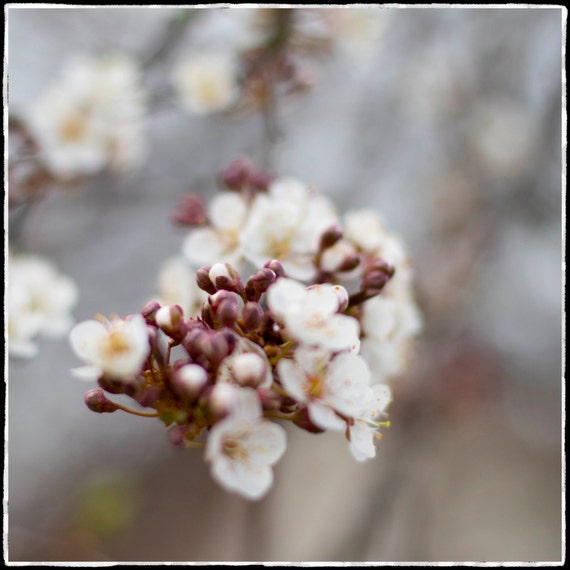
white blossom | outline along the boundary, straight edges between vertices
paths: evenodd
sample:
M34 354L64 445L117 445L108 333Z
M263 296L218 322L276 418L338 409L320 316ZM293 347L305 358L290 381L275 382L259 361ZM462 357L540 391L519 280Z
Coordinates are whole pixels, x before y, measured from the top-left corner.
M85 174L92 174L106 167L116 170L128 169L139 164L144 157L145 148L140 121L146 109L146 97L141 88L140 76L135 62L126 56L119 54L98 59L78 56L67 65L58 81L39 97L26 116L27 125L39 146L42 160L57 177L68 178Z
M213 265L217 263L226 262L239 267L242 257L240 245L240 236L242 228L247 219L248 207L246 200L240 195L234 192L224 192L215 197L209 205L208 212L211 225L207 227L202 227L192 230L183 244L183 253L190 262L196 266Z
M286 448L286 432L278 425L262 418L262 408L255 391L248 388L237 389L240 401L235 411L227 417L214 425L209 432L205 450L206 460L210 462L212 475L217 482L229 491L238 493L249 499L259 499L266 494L273 482L273 472L272 467L282 456Z
M247 223L241 235L241 243L244 255L250 262L259 267L269 259L277 259L282 263L287 274L293 278L308 281L317 276L313 258L318 249L320 237L324 231L338 220L333 205L326 197L311 193L305 185L295 179L278 179L271 184L267 194L258 195L253 203Z
M354 54L364 54L372 49L374 43L378 41L382 35L385 23L386 11L380 11L379 9L369 8L360 9L354 8L327 9L324 16L328 20L332 38L341 49Z
M361 321L363 336L361 344L361 353L368 362L373 372L375 381L381 381L392 375L401 373L405 367L412 340L422 328L422 321L420 313L415 303L411 297L405 295L395 296L381 294L365 302L362 306L363 311Z
M70 331L70 343L77 356L89 364L73 370L74 375L78 377L91 380L99 377L104 374L117 379L126 379L137 375L149 353L150 349L146 324L141 315L135 315L126 319L117 318L104 323L96 320L88 320L78 324Z
M374 442L381 437L379 429L388 422L379 421L379 417L383 415L386 408L392 399L391 390L386 384L377 384L371 387L367 398L360 413L353 424L349 426L349 448L353 455L359 462L374 457L376 453Z
M358 322L355 318L337 313L347 296L346 290L340 286L327 284L314 285L307 288L299 282L286 278L279 278L268 290L267 298L269 308L275 316L285 324L287 333L300 342L307 345L321 347L331 351L349 350L356 353L360 346Z
M55 338L65 335L74 323L71 312L77 302L78 290L74 280L61 274L49 261L39 256L28 254L13 255L9 253L7 291L8 349L10 356L26 358L33 357L37 352L37 346L34 340L37 335Z
M206 114L221 111L229 107L239 97L238 70L237 63L231 55L220 53L204 53L179 62L172 72L172 81L177 92L181 104L189 113Z
M284 359L280 360L277 365L278 376L284 388L299 402L306 403L311 421L320 428L341 431L346 428L346 422L335 413L338 412L349 418L354 418L359 414L370 389L370 372L365 361L357 355L350 353L341 353L331 358L331 354L325 350L300 347L295 351L294 360Z
M163 306L180 305L186 318L194 317L199 313L202 303L206 301L208 296L206 292L199 288L196 282L195 273L186 259L181 256L175 256L166 260L160 267L158 277L158 293L154 299Z

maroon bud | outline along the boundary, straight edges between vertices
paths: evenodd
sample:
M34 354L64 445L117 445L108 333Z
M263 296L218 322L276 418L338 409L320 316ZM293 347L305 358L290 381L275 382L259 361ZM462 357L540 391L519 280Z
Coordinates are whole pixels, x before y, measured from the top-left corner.
M253 302L247 302L244 307L242 313L242 320L244 328L248 331L253 332L257 331L261 326L263 322L264 313L263 309L259 303Z
M134 398L141 406L146 407L152 407L156 404L159 399L161 394L160 389L154 386L145 387L134 394Z
M98 383L102 389L112 394L124 394L128 392L129 388L130 382L120 379L111 378L106 376L102 376L102 377L98 379Z
M277 260L270 260L265 263L263 267L271 270L275 273L277 277L281 277L285 276L285 271L283 266L281 262Z
M367 272L369 273L374 271L378 271L384 273L389 277L393 276L395 272L394 266L386 262L380 258L376 258L367 268Z
M155 314L161 307L160 303L156 301L150 301L145 305L141 311L141 314L145 319L147 323L152 325L156 324L155 319Z
M322 233L320 240L319 250L322 251L327 249L331 247L337 243L343 236L343 230L341 224L334 224Z
M275 178L274 176L260 170L254 170L250 175L249 179L249 183L251 187L258 191L265 192Z
M192 226L196 226L205 225L207 222L206 210L201 198L195 194L186 194L181 200L179 204L172 214L171 218L173 222L181 225Z
M182 447L185 439L185 435L186 431L184 427L178 425L174 425L167 433L168 440L176 447Z
M196 281L199 287L203 290L210 294L214 294L216 292L216 288L210 279L209 273L211 268L208 266L203 266L196 271Z
M266 292L269 287L277 278L276 272L268 268L262 268L253 275L250 278L246 284L246 295L249 301L258 301L262 294Z
M216 312L216 316L220 325L227 327L233 327L237 321L239 317L239 308L237 303L229 299L226 299L221 302L218 307Z
M322 433L326 430L314 424L311 420L308 411L308 407L301 407L295 414L292 420L294 424L303 429L311 433Z
M361 263L361 259L360 255L356 254L350 254L346 256L342 262L338 267L336 271L342 272L346 272L351 271L357 267Z
M362 285L362 290L366 291L372 290L380 292L388 282L390 280L390 276L383 272L375 270L369 273L363 278Z
M108 399L102 390L98 389L92 389L87 392L84 397L85 404L91 411L99 413L112 413L119 409L119 405Z
M252 170L252 166L249 160L244 157L239 157L221 172L220 177L221 184L229 189L235 191L240 191L245 187L249 180Z

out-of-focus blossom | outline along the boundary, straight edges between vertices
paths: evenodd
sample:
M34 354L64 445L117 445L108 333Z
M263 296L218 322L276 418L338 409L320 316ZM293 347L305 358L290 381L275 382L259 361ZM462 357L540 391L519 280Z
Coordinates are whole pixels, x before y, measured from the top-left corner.
M277 366L279 378L286 390L297 400L307 404L309 415L312 422L323 429L341 431L346 428L346 422L337 415L338 412L348 418L353 418L358 415L369 390L370 372L366 363L361 357L348 353L342 353L332 358L330 352L301 347L296 350L293 360L282 359Z
M8 348L10 356L27 358L35 356L38 349L35 339L38 335L55 338L64 336L72 326L74 321L71 312L78 300L78 290L74 280L61 274L47 259L32 254L10 254L8 262L8 280L7 303L8 327Z
M191 113L206 114L222 111L234 103L239 95L238 73L239 69L233 57L229 54L217 53L207 53L194 56L178 63L172 74L172 80L180 101L185 110Z
M353 424L349 426L349 448L355 458L359 461L364 461L375 456L376 452L374 442L381 437L378 429L387 423L379 421L378 417L383 415L392 398L391 391L388 385L382 384L377 384L371 387L368 400Z
M244 387L238 391L240 403L235 412L216 424L210 431L206 445L205 455L211 466L212 475L223 487L232 492L236 492L250 499L259 499L266 494L273 482L273 472L272 467L282 456L286 449L286 432L278 425L263 419L261 406L255 391Z
M210 204L208 210L210 225L192 230L183 245L183 253L190 262L198 266L203 265L213 265L220 262L227 262L239 266L241 261L240 233L247 219L248 207L246 200L239 194L232 192L225 192L215 197Z
M369 51L380 38L383 32L387 12L376 8L339 8L326 10L323 15L330 29L330 35L334 43L342 49L355 54L363 54Z
M308 288L296 281L286 278L281 278L268 289L268 304L273 314L285 324L287 332L294 338L304 344L323 348L333 351L350 350L357 353L360 345L358 321L354 318L346 315L338 314L341 301L338 291L331 284L314 285Z
M126 319L117 318L104 323L96 320L88 320L78 324L71 330L70 337L71 346L78 357L89 364L72 370L77 377L89 380L97 379L103 374L116 379L127 379L133 377L139 373L150 351L148 335L145 321L139 314Z
M287 274L295 279L311 280L317 273L312 259L318 249L320 237L325 230L338 220L333 206L327 198L313 193L301 182L291 179L279 179L272 183L267 195L259 194L254 202L246 225L241 235L241 240L244 256L256 266L261 266L267 259L278 259L283 265Z
M39 147L41 159L53 174L64 179L94 173L106 168L114 170L124 170L139 165L145 154L145 145L141 121L146 109L146 96L142 89L137 63L122 53L101 58L77 57L67 65L58 81L42 94L32 106L26 116L26 122Z
M174 256L164 262L160 269L158 277L158 295L156 300L162 305L166 306L175 305L179 305L182 309L187 318L193 316L197 315L203 302L207 299L207 293L198 287L195 277L195 273L184 258L180 256Z

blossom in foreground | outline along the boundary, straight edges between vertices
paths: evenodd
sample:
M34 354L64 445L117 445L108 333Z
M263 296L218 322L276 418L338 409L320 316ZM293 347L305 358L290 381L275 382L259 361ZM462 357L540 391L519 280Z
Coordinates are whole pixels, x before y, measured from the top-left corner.
M177 64L172 73L172 81L184 109L191 113L206 114L222 111L229 107L237 98L239 94L238 73L238 67L232 56L228 54L218 53L204 53L181 61Z
M144 156L145 146L140 122L146 110L145 94L142 90L140 76L136 63L125 55L116 54L101 58L78 57L69 63L56 83L43 93L31 107L26 117L26 123L39 147L41 160L54 175L66 179L95 173L105 168L116 170L128 169L138 165Z
M193 229L186 239L183 245L183 252L187 259L196 266L205 265L211 265L221 262L228 262L239 266L242 258L240 239L241 232L247 218L248 208L245 198L235 192L224 192L213 199L208 209L208 215L211 225Z
M278 363L277 368L280 381L287 391L297 400L307 404L310 420L320 428L341 431L346 428L346 423L338 414L348 418L354 418L360 411L361 403L369 392L370 373L365 361L358 356L350 353L343 353L333 357L325 351L301 347L296 350L293 360L283 359Z
M325 230L338 220L333 205L326 197L313 193L302 183L296 180L283 178L274 181L266 194L259 194L252 205L248 220L240 237L244 256L256 266L260 266L268 259L278 259L283 265L287 274L292 278L308 281L316 277L316 269L313 262L313 256L317 253L321 236Z
M392 399L390 387L384 384L377 384L371 387L371 388L366 402L353 424L349 426L349 448L355 458L359 461L364 461L375 456L376 452L374 442L382 437L378 429L389 424L387 422L379 421L379 417L385 416L385 410Z
M72 326L74 321L71 312L78 300L78 288L72 279L60 273L47 259L32 254L10 254L8 262L7 303L8 329L8 349L10 356L29 358L36 355L38 349L35 339L38 335L46 337L57 338L64 336Z
M258 499L267 493L273 482L273 472L272 467L282 456L286 449L286 436L283 428L263 418L261 405L255 391L243 387L239 392L240 403L236 411L215 425L210 431L205 450L206 460L210 462L212 475L223 487L251 499Z
M360 210L339 221L330 202L294 179L276 178L254 168L246 159L239 159L222 172L219 179L225 190L206 207L196 194L184 196L173 216L177 224L192 228L184 244L185 261L171 261L161 275L161 297L146 304L139 316L105 322L87 321L72 330L71 341L76 353L88 363L78 374L96 379L101 389L90 390L85 397L86 405L97 414L119 411L158 419L168 428L168 439L176 446L202 448L214 479L227 490L255 500L267 494L273 480L273 467L285 451L285 433L275 421L289 421L299 428L316 434L330 429L344 436L354 457L359 461L374 458L381 428L388 427L386 408L392 396L385 382L405 364L404 355L421 322L412 295L412 270L402 243L387 230L373 211ZM126 407L107 398L105 391L130 397L143 411ZM191 285L186 262L198 266Z
M326 284L314 285L308 288L293 279L282 278L269 288L268 295L268 304L273 314L285 324L287 332L294 338L304 344L311 346L317 346L333 351L350 350L357 353L360 345L358 321L352 317L338 313L341 307L341 300L349 298L343 287Z
M75 376L89 380L97 379L104 374L112 378L121 379L134 377L140 373L142 366L150 351L148 335L144 319L139 314L127 319L115 319L105 322L93 320L88 320L78 324L71 330L70 337L71 345L77 356L89 364L73 370Z

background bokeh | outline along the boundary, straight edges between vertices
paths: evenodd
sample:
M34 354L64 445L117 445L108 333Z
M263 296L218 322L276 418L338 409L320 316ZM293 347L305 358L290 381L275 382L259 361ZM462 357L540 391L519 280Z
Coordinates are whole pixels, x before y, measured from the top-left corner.
M562 323L561 132L562 32L565 15L560 8L488 8L381 9L382 33L366 55L339 51L314 63L315 89L279 110L280 137L275 154L277 173L297 177L332 197L341 209L373 206L406 243L416 266L418 298L425 316L425 330L408 375L397 382L389 429L374 461L356 464L339 436L290 430L288 452L276 468L275 486L264 501L253 504L224 492L212 480L197 451L172 449L159 422L117 414L105 416L90 413L82 402L87 386L71 378L69 369L79 364L65 341L42 340L35 360L9 362L7 428L8 558L17 561L560 561L562 547L561 468L561 339ZM155 292L160 263L179 251L185 233L168 220L181 195L190 188L208 198L216 191L216 173L241 153L260 160L261 118L194 117L167 105L147 117L150 157L140 170L123 176L99 175L73 191L54 192L30 211L18 239L22 248L48 257L78 282L81 298L74 315L79 321L100 313L134 314ZM176 9L70 9L8 8L8 96L10 112L20 113L48 86L71 55L120 48L142 58L154 49ZM174 50L154 70L150 83L159 86L176 60L196 49L229 44L240 32L237 10L207 9L190 24Z

